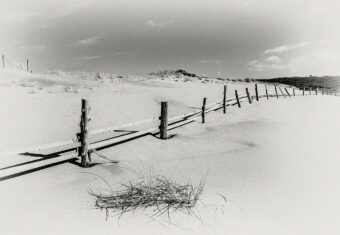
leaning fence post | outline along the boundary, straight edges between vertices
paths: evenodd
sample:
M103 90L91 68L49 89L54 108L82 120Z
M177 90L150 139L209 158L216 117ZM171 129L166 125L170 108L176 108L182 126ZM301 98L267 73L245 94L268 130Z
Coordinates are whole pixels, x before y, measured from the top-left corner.
M279 89L284 98L286 98L286 97L281 88L280 86Z
M206 102L207 98L204 98L203 100L202 111L202 115L201 113L202 117L202 123L205 123L205 116L206 106Z
M256 100L259 101L258 90L257 84L255 84L255 90L256 96Z
M5 57L6 56L2 55L2 61L3 69L5 69Z
M168 103L166 102L161 102L161 109L160 124L160 128L159 126L160 132L160 139L166 139L168 138L167 134L168 118Z
M81 145L80 150L78 154L81 158L81 166L83 167L87 167L89 164L88 160L89 158L89 151L88 132L89 112L89 104L87 100L83 99L82 100L81 115L80 130L81 128L80 139Z
M293 95L296 96L294 87L293 90Z
M287 88L284 88L289 97L291 97L290 93L288 92Z
M305 94L305 86L303 89L303 97Z
M275 85L274 84L275 90L275 94L276 92L277 100L279 98L277 90L277 86Z
M246 89L246 92L248 99L250 105L252 102L249 92L248 88L244 88Z
M226 99L227 85L224 85L223 101L223 113L226 113Z
M265 84L266 96L268 100L269 98L269 96L267 86Z
M238 90L235 90L235 94L237 102L239 108L241 108L241 106L239 98L237 91Z

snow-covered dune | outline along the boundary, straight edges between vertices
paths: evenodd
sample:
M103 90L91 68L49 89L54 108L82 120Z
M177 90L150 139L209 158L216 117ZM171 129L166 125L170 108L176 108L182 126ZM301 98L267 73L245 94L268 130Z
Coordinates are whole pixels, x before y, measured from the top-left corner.
M226 115L220 111L208 113L206 125L198 122L171 131L176 136L165 141L149 136L109 148L100 152L108 158L121 161L118 164L101 164L85 169L70 163L60 165L15 178L0 182L0 227L10 234L246 234L336 234L340 229L338 222L340 216L339 155L338 141L340 137L340 101L338 97L317 95L301 97L263 99L252 104L243 103L241 110L237 106L229 107ZM223 87L221 81L177 80L170 76L162 79L154 77L84 76L61 74L17 74L7 71L0 73L0 107L3 111L0 116L0 147L1 151L72 138L79 128L80 98L90 99L91 108L91 129L99 128L141 120L159 115L161 101L169 101L170 116L201 108L203 97L207 97L209 102L222 98ZM140 213L124 215L118 222L116 217L105 218L105 212L93 209L93 199L88 193L88 188L105 193L108 189L104 182L94 174L104 177L113 188L117 188L119 184L135 177L132 169L166 176L182 183L190 181L196 183L207 176L205 188L195 216L176 213L160 217L155 221ZM253 89L253 83L228 83L228 96L233 98L235 89L244 91L245 86ZM32 156L19 156L28 160L40 159ZM47 84L36 80L44 79L54 82ZM101 163L105 161L94 156L94 162ZM30 87L19 86L24 82L30 83ZM9 159L0 157L0 165Z

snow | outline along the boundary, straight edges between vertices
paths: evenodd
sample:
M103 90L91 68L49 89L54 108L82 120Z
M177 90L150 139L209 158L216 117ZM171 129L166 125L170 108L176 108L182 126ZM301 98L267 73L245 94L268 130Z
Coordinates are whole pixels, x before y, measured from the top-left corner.
M340 101L338 97L320 95L303 97L262 99L252 104L242 103L242 108L229 107L226 115L220 111L208 113L205 125L198 122L170 131L176 136L166 141L148 136L100 151L112 160L120 160L119 164L101 164L85 169L70 163L62 164L29 174L0 182L0 225L5 234L302 234L337 234L340 230L338 220L340 216L339 155L338 141L340 136L338 118L340 114ZM0 116L0 152L40 144L73 138L78 129L81 97L89 99L91 104L91 130L159 116L161 100L169 100L170 116L196 110L188 107L200 107L203 97L208 97L208 103L222 98L222 83L179 80L175 82L173 78L149 78L106 76L99 80L93 79L96 75L42 74L38 75L12 71L0 71L0 107L3 111ZM170 214L171 225L166 216L153 220L143 214L123 215L118 222L116 217L105 218L105 211L94 210L92 198L87 193L88 188L101 192L107 192L107 187L101 179L89 173L97 174L107 180L114 189L120 184L135 177L133 170L140 170L146 173L161 174L183 183L190 182L197 183L206 176L206 186L196 212L201 219L177 213ZM0 168L17 161L40 159L32 156L0 156ZM228 97L234 97L233 89L243 90L247 86L253 90L253 83L228 83ZM224 195L227 199L226 203L218 194ZM103 162L102 158L95 158L95 162ZM23 82L30 86L22 87ZM70 87L67 92L64 87Z

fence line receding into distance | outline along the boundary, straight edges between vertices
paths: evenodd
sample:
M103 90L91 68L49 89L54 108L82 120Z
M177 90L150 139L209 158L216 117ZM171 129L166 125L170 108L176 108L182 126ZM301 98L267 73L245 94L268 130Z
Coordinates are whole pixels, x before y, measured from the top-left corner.
M196 121L200 119L202 123L206 123L206 116L208 113L222 109L225 114L227 110L227 107L237 105L241 109L241 103L247 101L251 104L255 101L259 101L261 97L268 99L272 97L286 96L281 87L276 83L269 92L268 86L264 84L264 95L260 94L261 90L259 90L258 84L255 84L253 95L246 87L245 93L240 93L235 89L235 98L231 98L227 99L227 85L224 84L222 98L207 105L207 98L203 99L202 110L188 113L173 117L168 117L168 102L161 102L161 113L160 117L156 117L140 121L117 126L94 130L88 130L89 114L90 106L87 100L82 100L80 124L80 133L76 133L76 140L64 141L46 144L25 149L20 149L5 153L0 153L0 156L6 155L43 153L42 156L54 156L43 159L20 163L13 166L0 168L0 181L28 173L38 169L76 159L80 159L80 166L85 167L90 166L91 160L91 153L95 151L122 143L150 134L155 135L160 135L160 139L168 139L168 131ZM155 122L158 120L160 125L138 131L134 131L117 136L115 130L122 128ZM289 97L306 95L305 90L298 90L294 87L290 87L284 86L283 88ZM322 89L322 94L337 95L337 93L331 93ZM315 95L318 95L318 89L315 89ZM278 87L282 95L278 95ZM313 95L310 89L309 95ZM289 93L289 88L293 93ZM102 136L104 133L105 137Z

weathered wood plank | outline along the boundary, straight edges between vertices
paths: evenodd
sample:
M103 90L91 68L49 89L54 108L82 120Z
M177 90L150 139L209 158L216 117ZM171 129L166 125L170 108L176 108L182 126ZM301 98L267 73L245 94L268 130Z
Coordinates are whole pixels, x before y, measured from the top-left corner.
M249 92L248 88L244 88L246 89L246 92L249 104L253 103L252 102Z
M227 89L227 85L224 85L223 98L223 112L225 115L226 111L226 101Z
M160 125L160 138L163 139L167 139L168 137L167 133L168 121L168 103L166 102L161 102L161 108Z
M241 108L241 106L238 94L237 90L235 90L235 95L237 102L239 108Z
M202 123L205 123L205 119L206 109L206 102L207 98L205 98L203 99L202 112Z
M80 140L81 146L79 149L79 155L81 158L81 163L82 167L88 167L89 165L89 150L88 132L89 114L89 104L87 100L83 99L82 100L81 118L80 129L81 129L80 136Z

